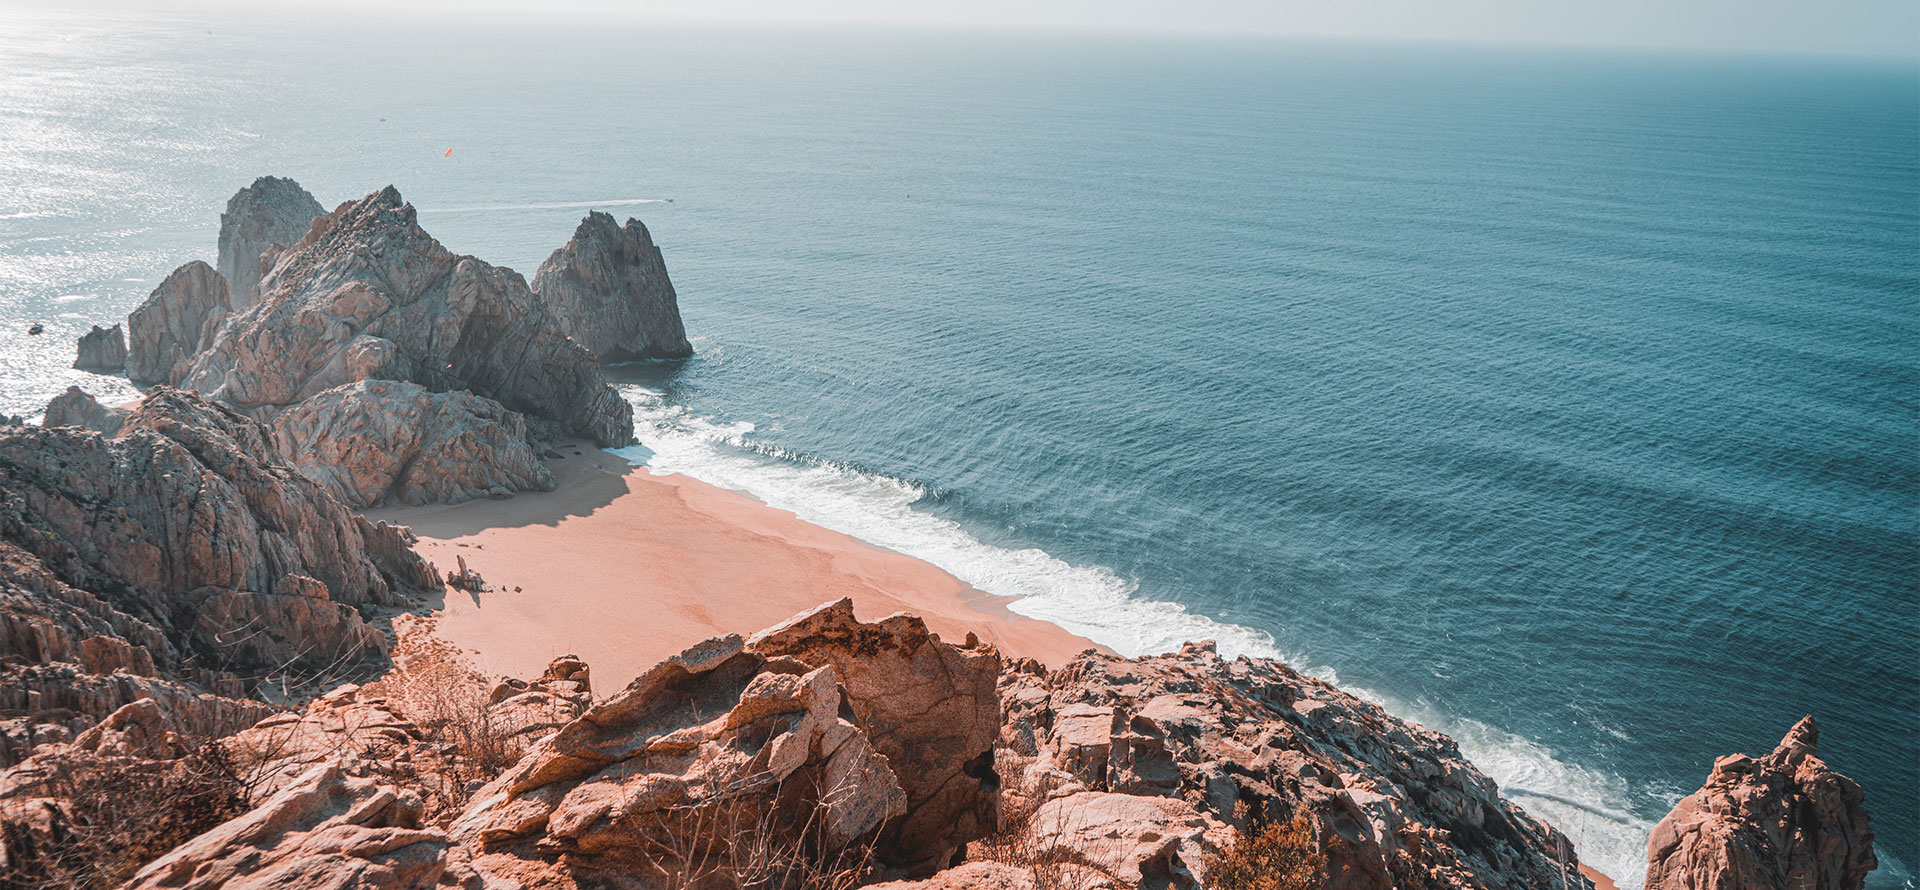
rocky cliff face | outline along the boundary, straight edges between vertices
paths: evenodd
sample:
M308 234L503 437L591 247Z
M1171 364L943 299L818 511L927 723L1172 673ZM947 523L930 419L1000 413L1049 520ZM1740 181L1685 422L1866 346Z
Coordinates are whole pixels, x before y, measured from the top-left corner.
M65 392L50 401L44 416L43 426L50 427L64 426L91 430L111 435L118 433L124 423L127 411L104 407L92 396L76 386L70 386Z
M1851 780L1829 769L1816 753L1818 730L1812 716L1802 719L1770 754L1757 758L1736 754L1717 759L1705 787L1680 801L1656 827L1650 839L1647 890L1774 890L1778 888L1810 888L1814 890L1859 890L1877 863L1861 788Z
M178 379L183 387L248 410L290 406L335 387L366 379L408 380L434 391L468 390L523 413L554 420L563 431L612 447L632 441L631 409L600 376L594 356L568 339L558 320L534 296L517 273L448 251L418 226L415 211L390 187L318 218L305 236L281 255L259 286L256 304L220 325L205 348L188 360Z
M313 220L323 213L323 207L292 179L265 176L233 195L222 215L218 243L218 271L226 283L234 308L243 310L252 304L265 267L282 251L295 243L306 234Z
M178 381L177 373L188 357L196 354L210 338L212 331L231 309L227 284L221 276L203 262L194 261L177 268L129 317L130 342L126 368L129 379L137 383L173 383Z
M533 291L552 309L567 334L593 352L603 362L620 362L651 358L677 358L691 355L671 282L662 257L642 222L630 218L622 228L611 215L594 211L583 220L568 243L551 254L533 278Z
M405 593L437 586L432 570L408 548L399 529L372 525L280 460L265 426L181 391L160 387L149 393L113 437L67 427L0 426L0 541L7 555L8 606L0 655L16 664L46 668L62 663L128 670L238 695L246 686L237 680L324 666L385 649L384 637L367 624L360 609L402 603ZM96 705L126 704L110 694ZM88 698L78 679L74 698Z
M125 368L128 352L125 337L120 325L116 324L109 328L102 328L96 325L78 341L77 354L73 367L77 369L106 373L117 372Z
M386 380L365 380L324 391L275 416L275 435L292 465L305 475L331 488L344 502L356 507L396 504L456 503L477 498L506 496L518 491L552 491L555 481L529 446L524 417L492 400L465 392L434 393L414 383Z

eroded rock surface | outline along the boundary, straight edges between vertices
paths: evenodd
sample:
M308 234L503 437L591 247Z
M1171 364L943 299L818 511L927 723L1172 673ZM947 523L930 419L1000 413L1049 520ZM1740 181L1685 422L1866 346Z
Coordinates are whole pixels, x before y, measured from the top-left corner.
M1877 863L1863 792L1854 781L1831 770L1817 755L1818 728L1810 715L1796 724L1772 753L1758 758L1736 753L1717 760L1704 788L1681 800L1655 828L1650 838L1647 890L1774 890L1778 888L1813 888L1817 890L1859 890Z
M72 368L107 373L122 371L126 365L128 353L124 332L118 323L109 328L102 328L96 324L78 340L77 356Z
M703 868L747 868L753 838L770 854L804 848L827 859L874 835L884 823L905 813L906 800L894 770L845 711L835 668L749 652L738 635L702 643L644 673L619 694L596 705L532 749L521 761L480 792L452 833L485 852L532 860L555 860L587 886L676 887Z
M1242 802L1282 818L1304 810L1329 861L1328 890L1391 890L1396 887L1491 888L1586 887L1568 839L1500 797L1495 783L1469 765L1452 739L1393 718L1376 707L1269 659L1221 659L1210 644L1190 644L1174 655L1133 659L1088 652L1056 672L1026 661L1007 671L1001 685L1004 751L1002 769L1016 804L1048 811L1087 793L1111 792L1181 801L1200 817L1231 825ZM1197 864L1184 852L1179 858L1190 870Z
M128 378L137 383L175 383L186 359L200 350L211 337L211 332L231 311L227 282L214 269L203 262L194 261L181 266L168 276L128 318L129 346L125 365Z
M517 273L448 251L418 226L415 211L390 187L317 218L306 235L282 254L259 284L256 304L218 326L206 347L187 361L180 385L247 410L289 406L333 388L367 379L408 380L437 392L464 390L496 400L512 410L556 421L562 432L588 438L606 447L632 442L631 409L601 377L594 355L573 341Z
M103 406L92 396L76 386L70 386L66 391L49 402L43 421L43 426L54 427L62 426L91 430L109 435L117 433L124 423L127 412L121 409L110 409Z
M461 391L434 393L414 383L386 380L365 380L324 391L279 414L273 421L277 440L293 465L304 475L329 487L351 506L451 503L530 490L551 491L556 483L529 445L524 417L492 400Z
M238 192L230 199L222 216L218 244L218 271L227 284L234 309L243 310L255 302L255 289L267 266L281 252L301 239L308 231L314 219L324 212L322 206L293 179L265 176Z
M642 222L630 218L623 227L609 214L594 210L580 223L568 244L553 252L536 272L531 288L553 311L566 333L606 363L653 358L677 358L691 355L673 288L660 252Z
M958 847L995 830L1000 777L995 773L993 750L999 727L998 679L1002 661L996 650L970 639L962 647L942 642L917 616L895 615L870 624L856 620L851 600L843 598L751 637L747 648L766 657L791 657L812 666L833 666L860 726L893 766L906 795L906 815L883 834L879 850L884 861L918 873L930 873L947 864Z

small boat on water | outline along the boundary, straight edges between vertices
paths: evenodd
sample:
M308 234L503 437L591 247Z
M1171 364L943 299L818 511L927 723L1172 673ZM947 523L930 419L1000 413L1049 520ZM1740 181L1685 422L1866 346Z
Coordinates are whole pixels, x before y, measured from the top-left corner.
M44 333L44 328L43 324L36 322L29 327L28 332L31 335L38 335Z

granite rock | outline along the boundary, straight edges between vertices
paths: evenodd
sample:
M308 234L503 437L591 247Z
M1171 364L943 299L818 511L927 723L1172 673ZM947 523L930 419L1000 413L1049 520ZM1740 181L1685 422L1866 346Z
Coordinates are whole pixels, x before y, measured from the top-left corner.
M76 359L72 367L82 370L107 373L122 371L126 366L128 350L124 333L120 325L116 324L109 328L102 328L96 325L79 339Z
M227 284L233 307L241 311L251 305L256 295L255 289L265 269L278 255L305 235L314 220L323 213L323 207L292 179L264 176L239 191L230 199L222 216L218 240L218 271Z
M211 332L231 311L227 282L205 262L193 261L180 267L170 274L130 316L128 321L129 345L125 366L129 379L137 383L175 383L186 359L199 351L210 338Z
M661 254L642 222L630 218L623 227L610 215L594 210L580 223L568 244L553 252L537 271L532 282L533 291L550 307L566 333L607 363L656 358L679 358L691 355L673 288Z

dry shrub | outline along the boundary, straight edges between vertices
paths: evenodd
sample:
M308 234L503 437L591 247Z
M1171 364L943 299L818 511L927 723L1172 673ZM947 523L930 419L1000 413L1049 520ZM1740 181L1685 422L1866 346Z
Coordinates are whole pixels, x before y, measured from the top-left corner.
M1297 814L1285 822L1250 816L1243 803L1238 814L1246 827L1237 832L1236 840L1230 847L1208 857L1206 870L1209 886L1218 890L1318 890L1325 884L1326 860L1315 839L1311 823L1304 814Z
M525 741L489 707L490 682L471 667L457 648L425 633L404 635L392 671L364 688L367 695L385 697L398 714L414 724L428 744L425 757L416 755L409 761L393 760L382 751L361 751L370 766L396 782L425 792L429 822L445 822L466 805L468 785L491 781L525 754ZM427 775L437 777L431 782L409 781Z
M1107 873L1094 864L1102 852L1114 852L1098 848L1078 853L1066 847L1042 843L1040 836L1044 834L1065 834L1072 825L1065 823L1047 825L1037 823L1038 811L1052 790L1051 783L1044 781L1028 794L1002 795L999 828L992 835L968 845L967 860L998 863L1030 870L1036 890L1076 890L1089 885L1089 878L1103 878L1119 887L1126 883L1118 876Z
M221 744L206 740L178 759L110 758L60 758L51 763L38 793L62 802L48 832L37 832L18 824L0 824L0 843L4 843L4 869L0 871L0 888L11 890L104 890L121 884L145 865L188 840L250 809L244 779Z
M851 890L866 883L875 870L871 838L830 853L825 850L825 814L842 796L855 794L859 781L851 778L830 789L805 783L806 794L792 794L797 787L745 765L722 780L715 792L697 804L674 807L653 816L653 830L646 833L646 858L662 885L673 890ZM796 800L813 802L797 814L775 802Z

